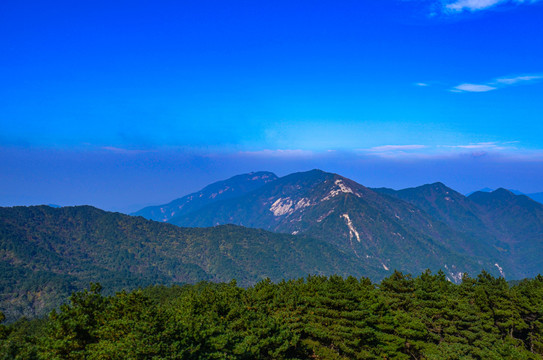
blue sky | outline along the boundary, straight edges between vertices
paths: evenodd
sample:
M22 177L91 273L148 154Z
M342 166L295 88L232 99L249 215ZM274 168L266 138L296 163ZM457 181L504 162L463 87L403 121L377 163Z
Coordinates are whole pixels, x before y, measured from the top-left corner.
M525 192L543 192L543 1L517 0L383 0L361 1L205 1L25 2L7 0L0 4L0 165L0 205L47 203L84 204L125 211L140 205L167 201L220 179L251 170L270 170L282 175L315 167L343 174L369 186L409 187L440 180L463 193L487 186L515 188Z

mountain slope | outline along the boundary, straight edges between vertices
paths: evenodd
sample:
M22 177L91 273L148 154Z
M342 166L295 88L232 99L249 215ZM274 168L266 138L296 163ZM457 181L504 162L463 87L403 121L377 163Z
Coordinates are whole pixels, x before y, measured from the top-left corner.
M543 261L541 257L543 250L543 206L524 195L517 195L508 190L500 189L493 191L481 191L473 193L466 197L440 183L435 183L418 187L395 191L391 189L374 189L375 191L393 196L408 202L418 207L436 219L441 221L462 234L457 245L464 253L495 260L494 266L501 271L506 268L505 272L511 278L521 278L533 276L543 271Z
M469 196L468 199L478 205L482 213L481 217L491 232L498 240L497 246L511 259L519 259L515 263L518 272L528 278L537 275L543 268L543 205L524 195L516 195L505 189L501 188L489 193L477 192Z
M466 197L441 183L437 183L424 185L414 188L410 188L396 191L391 189L372 189L377 192L381 192L401 199L415 205L433 217L448 224L461 228L465 226L474 227L480 227L484 226L476 214L477 210L472 202L467 199Z
M463 253L478 256L485 256L495 258L500 258L499 251L492 246L496 240L489 230L488 226L481 218L481 212L478 206L466 197L441 183L437 183L424 185L418 187L399 190L398 191L384 188L372 189L377 192L389 195L405 201L416 206L435 219L445 224L456 232L462 234L457 236L454 246Z
M89 282L100 282L112 291L159 283L163 284L202 281L229 281L234 278L242 285L246 286L266 277L276 281L286 278L295 278L313 274L368 275L375 279L385 275L362 266L354 255L344 253L332 245L312 238L273 233L231 225L202 229L189 229L116 213L106 212L89 206L54 208L38 206L28 207L0 208L0 268L2 275L0 282L0 308L10 319L43 314L76 289L86 288Z
M309 235L337 246L344 251L355 255L364 263L374 268L379 267L387 271L394 269L416 273L428 268L434 269L449 268L450 277L458 280L460 271L476 272L483 267L493 267L490 263L459 255L450 244L455 243L460 235L411 204L396 198L377 193L353 181L335 174L314 170L307 172L288 175L243 196L231 200L219 201L204 207L197 211L172 218L169 222L182 226L209 226L230 223L278 232Z
M165 222L176 216L195 211L206 205L216 201L233 198L239 196L256 189L268 183L277 179L276 175L270 172L254 172L246 174L238 175L223 181L216 182L195 193L190 194L164 205L150 206L131 214L135 216L142 216L147 219Z

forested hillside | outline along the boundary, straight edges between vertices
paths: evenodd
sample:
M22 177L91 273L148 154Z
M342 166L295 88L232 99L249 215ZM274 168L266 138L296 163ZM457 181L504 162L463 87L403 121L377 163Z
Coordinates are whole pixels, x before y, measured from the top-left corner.
M329 244L307 237L281 234L229 225L203 229L195 228L184 228L121 214L103 211L89 206L54 208L46 206L0 208L0 308L11 322L22 316L32 317L43 315L57 306L73 291L84 288L91 282L101 282L108 291L117 291L155 284L193 283L204 280L224 282L235 278L244 287L267 277L275 281L315 274L329 275L333 274L380 277L384 276L360 265L354 255L346 254Z
M343 176L316 170L295 173L279 178L239 197L211 202L197 210L172 217L168 222L181 226L213 226L221 224L234 224L282 233L303 234L332 244L359 257L369 267L418 273L427 269L443 269L451 280L459 281L463 272L478 272L482 269L509 279L519 279L535 276L543 271L543 205L523 195L517 195L503 188L489 193L477 192L467 197L439 182L397 191L384 188L371 189Z
M502 188L489 192L478 191L466 197L440 183L435 183L397 191L390 189L373 189L377 192L398 198L416 206L431 216L459 232L461 235L453 245L462 252L481 257L491 259L503 269L503 275L512 278L534 277L543 271L543 259L541 255L543 251L543 205L524 195L518 195L508 190Z
M543 354L543 277L522 281L511 288L503 278L495 278L485 272L474 278L465 277L459 286L451 283L442 272L435 274L426 272L415 278L395 272L377 285L366 279L315 276L276 283L264 280L247 289L237 286L235 282L218 284L208 283L172 287L156 286L130 292L120 292L113 296L102 296L99 285L93 284L90 290L73 294L69 303L43 320L22 320L12 325L0 327L0 359L317 359L541 359Z

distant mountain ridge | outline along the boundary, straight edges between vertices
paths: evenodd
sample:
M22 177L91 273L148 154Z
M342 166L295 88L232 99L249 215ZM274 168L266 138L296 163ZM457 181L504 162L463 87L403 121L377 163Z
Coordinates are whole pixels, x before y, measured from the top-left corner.
M477 192L467 197L441 183L430 184L398 191L384 188L369 189L347 178L317 170L288 175L236 198L212 202L195 211L174 216L168 222L181 226L192 226L203 227L230 223L284 233L305 234L330 243L345 251L350 251L374 267L404 269L416 273L420 267L446 268L451 279L460 279L459 268L475 268L468 262L475 261L481 267L512 278L521 278L535 275L543 270L543 262L530 254L542 254L540 246L543 242L543 223L539 214L543 212L543 206L523 195L516 195L504 189L493 191L489 197L496 200L489 206L483 205L484 192Z
M391 196L380 194L340 175L328 173L318 170L306 172L288 175L240 197L210 204L197 211L172 218L170 222L179 226L204 227L229 223L283 233L304 234L332 244L347 253L353 254L359 258L361 263L386 273L395 269L416 273L428 268L435 270L442 268L446 269L450 278L458 282L463 271L478 271L482 268L492 269L493 265L483 258L476 259L470 254L461 254L453 246L462 239L462 235L409 203Z
M505 189L474 193L467 197L438 182L408 189L368 188L340 175L316 170L287 175L280 178L268 172L244 174L216 183L164 206L145 208L146 215L159 221L103 211L89 206L54 208L47 206L0 208L0 306L10 319L41 314L55 306L72 291L83 288L91 281L99 281L112 291L158 283L236 280L246 287L267 276L275 281L313 274L332 274L366 276L377 282L396 270L417 274L425 270L443 270L450 281L459 282L465 272L476 275L483 269L511 280L534 276L543 270L543 205L523 195L517 195Z
M516 195L525 195L534 200L542 204L543 204L543 192L533 193L524 193L518 190L512 189L506 189ZM485 188L475 191L466 194L466 196L469 196L477 192L492 192L496 190L491 188L485 187Z
M150 206L129 215L142 216L147 219L164 222L168 221L173 217L195 211L206 205L219 200L223 200L233 198L254 190L267 183L276 180L277 176L271 172L260 171L262 172L253 172L232 177L226 180L216 182L208 186L197 192L182 197L164 205Z
M543 271L543 205L524 195L516 195L512 192L502 188L490 192L478 191L466 197L440 183L436 183L415 188L396 191L388 189L376 189L414 204L435 218L456 229L461 233L465 241L456 245L463 247L465 251L471 255L486 257L493 261L502 274L514 278L532 277ZM434 192L428 192L429 188L433 188Z

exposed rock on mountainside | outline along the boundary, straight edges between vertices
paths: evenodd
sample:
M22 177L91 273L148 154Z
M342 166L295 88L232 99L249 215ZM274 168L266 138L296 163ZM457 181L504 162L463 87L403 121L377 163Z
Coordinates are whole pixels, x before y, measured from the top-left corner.
M543 271L543 205L525 196L501 189L491 192L477 192L466 197L440 183L401 190L367 188L340 175L313 170L277 178L273 173L261 172L242 175L210 185L201 191L177 200L166 206L139 211L164 222L171 215L170 224L100 210L89 206L54 208L48 206L0 208L0 304L10 318L39 315L55 306L73 290L84 288L90 281L99 281L113 291L147 284L209 281L228 281L234 277L242 285L250 285L267 276L275 281L313 274L332 274L366 276L378 281L395 270L417 274L428 268L434 271L442 269L449 280L460 283L464 271L475 275L483 269L510 279L530 278ZM181 228L174 225L209 228Z
M307 172L291 174L235 199L214 202L197 211L172 218L170 222L177 225L202 227L230 223L284 233L305 234L332 244L359 258L361 263L384 270L397 269L417 273L427 268L444 269L447 264L451 280L460 272L493 267L493 262L482 257L475 260L464 251L457 251L456 244L465 241L462 234L436 219L412 204L392 196L376 192L342 176L317 170Z

